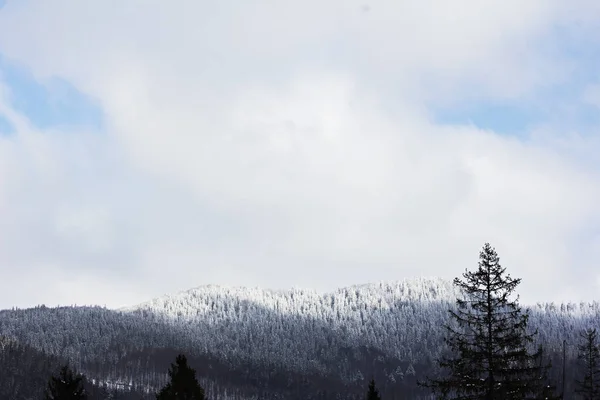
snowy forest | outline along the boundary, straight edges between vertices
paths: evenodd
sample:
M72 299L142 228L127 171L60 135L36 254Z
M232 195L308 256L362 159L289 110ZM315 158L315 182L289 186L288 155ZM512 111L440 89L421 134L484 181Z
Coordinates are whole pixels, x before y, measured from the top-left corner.
M40 399L50 376L65 362L83 374L90 399L151 399L167 382L169 365L179 353L185 353L209 399L364 399L368 384L373 378L383 399L431 399L430 390L418 383L441 372L438 362L449 350L445 327L462 293L456 282L433 278L421 278L388 283L368 284L349 287L325 294L296 289L285 291L207 286L155 299L133 307L121 309L73 306L50 308L42 305L34 308L0 311L0 399ZM522 306L529 314L528 331L537 332L530 346L544 346L544 361L550 364L547 378L564 398L577 399L577 382L584 373L585 365L579 356L582 333L600 326L600 302L559 304L545 303Z

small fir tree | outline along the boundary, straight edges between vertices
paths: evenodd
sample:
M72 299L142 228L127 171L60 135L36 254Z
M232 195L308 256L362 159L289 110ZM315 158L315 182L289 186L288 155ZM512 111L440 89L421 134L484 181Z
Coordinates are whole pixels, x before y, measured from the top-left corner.
M536 400L540 399L547 400L561 400L562 396L557 393L556 386L552 379L548 375L548 373L552 367L551 361L545 361L546 353L543 346L539 346L536 355L538 370L539 371L538 380L533 380L533 390L527 398L529 400Z
M376 388L374 379L371 379L370 383L369 383L367 395L366 400L381 400L378 389Z
M83 385L84 377L80 374L75 374L67 364L60 369L58 376L52 376L49 381L45 393L45 400L86 400L88 397Z
M581 341L578 347L578 358L583 367L583 378L576 380L576 392L580 395L583 400L600 400L600 353L598 337L596 329L589 329L580 333Z
M167 384L156 396L157 400L205 400L205 395L204 390L200 385L196 378L196 371L189 366L187 362L187 358L181 354L176 357L175 363L170 365L169 374L170 380Z

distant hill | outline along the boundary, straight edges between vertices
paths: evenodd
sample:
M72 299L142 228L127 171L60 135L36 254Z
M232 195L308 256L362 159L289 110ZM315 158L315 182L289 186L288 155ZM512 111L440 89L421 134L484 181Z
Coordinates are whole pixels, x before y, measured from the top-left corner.
M434 278L421 278L389 283L358 285L323 294L308 290L294 289L286 291L205 286L151 300L136 306L115 310L97 307L36 308L0 311L0 334L50 355L70 360L90 377L105 386L150 394L165 382L168 365L179 351L187 353L212 399L292 398L360 398L369 378L374 377L386 399L419 398L422 394L415 381L436 370L433 361L444 351L442 327L457 296L451 281ZM569 373L574 374L575 345L580 330L589 326L600 327L600 304L531 304L531 327L539 330L539 341L544 343L555 366L562 367L562 341L566 339ZM561 369L556 367L553 374L560 379Z

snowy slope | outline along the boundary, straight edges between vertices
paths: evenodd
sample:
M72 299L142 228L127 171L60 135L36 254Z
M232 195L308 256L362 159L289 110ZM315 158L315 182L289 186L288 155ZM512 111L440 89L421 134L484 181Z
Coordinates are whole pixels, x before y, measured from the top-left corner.
M286 291L263 290L256 288L230 288L211 285L157 298L129 308L114 310L97 307L36 308L25 310L0 311L0 334L17 339L43 351L71 359L77 364L99 366L99 371L113 366L121 360L156 349L176 349L210 360L228 370L242 368L257 371L285 371L335 376L345 381L360 380L378 368L392 379L431 364L443 349L442 328L457 295L451 282L435 278L419 278L390 283L358 285L323 294L308 290L294 289ZM559 349L563 339L575 344L580 330L589 326L600 326L600 304L549 304L532 305L531 326L540 330L539 338L549 350ZM574 356L574 345L568 348L570 358Z
M240 287L225 287L214 285L203 286L178 293L174 295L168 295L131 307L122 308L118 311L129 312L145 310L168 318L190 320L231 317L231 311L227 307L233 304L233 313L238 316L244 312L252 312L259 309L271 311L283 315L294 315L313 318L327 318L341 311L352 314L358 309L381 310L394 309L398 303L423 302L453 302L458 294L451 282L438 278L416 278L390 283L366 284L339 289L332 293L320 294L314 291L294 288L288 291Z

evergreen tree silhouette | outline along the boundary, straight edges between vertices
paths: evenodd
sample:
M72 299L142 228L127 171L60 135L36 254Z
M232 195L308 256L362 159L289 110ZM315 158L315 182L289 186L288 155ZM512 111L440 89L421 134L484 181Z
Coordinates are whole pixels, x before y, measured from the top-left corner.
M79 374L74 374L67 364L60 369L58 376L52 376L49 381L45 393L45 400L87 400L87 395L83 385L83 375Z
M377 389L375 385L375 382L372 378L369 384L366 400L381 400L381 398Z
M576 392L580 395L583 400L600 400L600 353L598 337L596 329L589 329L580 333L581 338L581 342L578 347L578 358L584 367L583 372L583 378L576 380Z
M511 301L511 296L521 280L512 278L500 264L500 260L495 250L487 242L480 251L478 269L472 272L466 270L462 280L455 277L454 282L462 294L456 301L456 311L449 310L451 318L446 327L446 335L444 339L452 354L442 357L439 361L439 366L448 372L447 376L437 379L429 378L420 385L430 388L444 399L449 398L462 399L509 400L526 399L535 396L543 376L543 367L538 363L542 352L532 354L527 350L535 334L527 334L528 313L522 311L517 299Z
M546 354L544 348L540 345L535 357L537 365L538 365L539 379L533 381L533 388L531 394L526 398L532 400L542 399L547 400L561 400L562 396L557 393L556 385L553 382L548 375L548 373L552 366L551 362L545 362L544 359Z
M181 354L176 357L175 363L170 366L169 372L170 381L156 396L157 400L205 400L205 394L203 389L198 382L195 375L197 372L188 365L186 356Z

